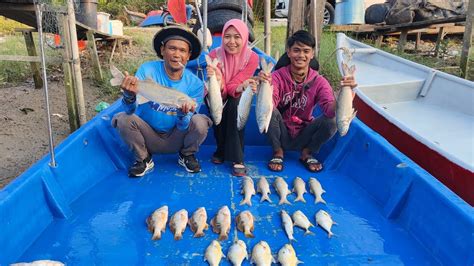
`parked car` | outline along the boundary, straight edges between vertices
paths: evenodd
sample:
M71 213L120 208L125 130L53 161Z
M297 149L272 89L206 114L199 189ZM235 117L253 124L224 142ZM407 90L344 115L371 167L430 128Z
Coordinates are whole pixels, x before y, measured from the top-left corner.
M324 25L326 25L334 23L335 11L335 0L327 0L325 4L325 7L323 19ZM275 15L278 17L284 18L288 17L289 0L276 0L275 5ZM305 17L308 18L309 16L309 12L310 0L307 0L307 5L305 9ZM307 23L307 21L304 22Z

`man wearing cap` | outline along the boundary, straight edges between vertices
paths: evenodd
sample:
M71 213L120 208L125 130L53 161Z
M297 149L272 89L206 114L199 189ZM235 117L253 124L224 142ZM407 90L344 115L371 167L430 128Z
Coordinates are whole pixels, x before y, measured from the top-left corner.
M122 102L126 111L115 115L112 121L113 126L117 128L122 138L133 150L136 160L129 170L129 177L141 177L155 167L151 155L155 153L173 153L178 152L179 156L178 163L191 173L198 173L201 169L199 163L195 157L195 154L206 137L212 122L207 116L193 113L202 105L204 94L204 83L185 67L188 61L196 58L200 55L201 49L200 42L194 34L178 26L171 26L163 29L156 34L153 41L154 48L159 58L164 60L146 62L141 65L134 76L127 75L121 85L123 92ZM140 105L137 101L137 90L139 80L146 80L150 79L164 86L175 89L187 95L197 103L189 102L185 103L179 108L165 106L155 102L147 102Z

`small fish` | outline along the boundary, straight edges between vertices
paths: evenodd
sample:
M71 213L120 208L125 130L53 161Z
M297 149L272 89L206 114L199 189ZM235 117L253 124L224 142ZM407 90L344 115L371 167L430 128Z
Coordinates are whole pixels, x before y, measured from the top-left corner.
M219 242L215 240L213 240L210 245L206 248L204 260L208 262L210 266L215 266L219 265L220 261L221 261L222 257L225 257L224 253L222 252L222 248Z
M48 260L36 260L38 261L34 261L27 263L21 262L23 263L18 263L10 264L10 266L64 266L65 264L61 263L63 262Z
M286 203L291 205L291 203L286 199L287 195L291 194L291 193L288 188L288 185L283 178L279 177L277 177L274 182L273 185L280 197L279 205Z
M283 226L288 237L290 241L296 241L294 237L293 236L293 222L289 214L284 210L282 210L281 213L281 217Z
M227 259L235 266L240 266L242 263L244 259L248 259L248 256L246 244L242 240L238 240L233 243L233 244L229 249L227 255Z
M251 260L251 264L252 262L258 266L270 266L272 262L275 262L273 257L271 251L270 247L267 242L263 241L261 241L255 245L252 250Z
M231 225L231 216L229 208L226 206L222 206L224 207L221 207L216 216L211 220L211 224L213 228L213 232L219 234L219 241L226 240L227 240Z
M186 227L188 220L188 212L184 209L182 209L174 214L171 218L169 224L170 228L174 235L174 240L178 240L182 239L182 235L186 228Z
M167 220L168 220L168 206L165 205L160 208L156 210L148 217L146 221L148 228L149 231L153 234L152 239L153 240L157 240L161 239L161 234L165 232Z
M291 190L297 194L296 200L295 198L294 202L299 201L306 203L306 202L303 196L307 191L306 189L306 185L302 178L298 177L297 176L294 180L293 185L293 190Z
M309 180L310 193L314 194L315 198L315 203L321 202L322 203L326 204L326 201L322 198L322 194L326 192L322 187L320 183L317 179L312 177Z
M207 213L205 207L201 207L195 211L192 216L189 220L188 223L193 233L195 238L203 237L204 235L204 230L208 230L207 217Z
M251 87L249 86L242 92L237 109L237 129L241 131L244 127L248 119L250 113L252 101L254 93Z
M220 124L222 118L223 108L223 103L221 93L221 85L218 81L216 75L209 75L208 88L209 110L213 120L216 126ZM216 58L212 60L207 54L205 58L207 63L217 69L218 59Z
M189 96L175 89L166 87L157 83L150 79L145 80L139 80L137 85L138 87L137 103L141 104L145 103L149 101L155 102L163 105L176 108L180 108L185 103L189 102L193 102L195 107L197 104ZM119 86L122 82L125 77L115 66L111 65L110 70L113 77L110 81L112 86Z
M298 210L293 213L292 218L294 225L306 230L305 235L310 234L314 234L308 229L312 226L313 228L314 226L305 215L304 213L299 210Z
M271 203L272 202L269 196L271 193L269 184L267 180L264 176L263 177L262 175L257 184L257 192L261 193L261 198L260 202L262 202L266 200Z
M255 111L256 113L257 122L259 129L260 133L266 133L268 129L270 122L272 114L273 108L273 92L272 85L268 81L264 81L259 84ZM265 59L262 57L261 62L262 71L266 73L270 73L273 67L273 63L267 63Z
M353 93L351 88L347 86L341 88L341 90L337 99L336 118L337 128L341 137L346 135L349 129L350 124L352 120L356 117L357 111L354 111L353 104ZM344 76L353 76L355 71L355 66L348 67L347 63L342 63L342 67Z
M298 260L296 253L293 247L289 244L286 244L279 250L278 255L278 260L282 266L295 266L300 263L304 263L303 262Z
M328 238L330 238L334 235L331 230L332 225L337 223L333 221L331 216L325 211L324 210L320 210L316 213L315 217L317 224L321 227L327 232L328 232Z
M247 210L242 212L236 217L236 225L238 230L242 232L244 232L245 236L249 238L254 238L254 236L252 232L254 231L254 218L251 212Z
M244 195L244 199L241 201L239 205L243 205L246 204L250 206L252 206L251 199L252 196L256 194L253 180L249 177L244 177L243 179L243 183L241 193L242 194Z

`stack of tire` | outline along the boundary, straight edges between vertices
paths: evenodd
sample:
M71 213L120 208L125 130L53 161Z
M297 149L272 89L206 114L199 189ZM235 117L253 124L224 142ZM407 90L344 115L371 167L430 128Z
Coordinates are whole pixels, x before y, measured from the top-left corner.
M223 28L226 22L232 19L242 19L242 14L245 9L245 5L247 5L247 24L249 31L249 41L253 42L255 38L253 29L254 23L254 14L250 6L248 5L247 0L208 0L208 17L207 26L211 34L215 34L222 33ZM193 28L193 32L196 33L201 27L201 23L198 21ZM201 15L203 11L201 6Z

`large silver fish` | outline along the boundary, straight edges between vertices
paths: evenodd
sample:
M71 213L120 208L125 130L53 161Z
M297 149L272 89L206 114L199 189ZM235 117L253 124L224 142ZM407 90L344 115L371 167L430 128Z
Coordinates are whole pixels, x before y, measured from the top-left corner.
M273 263L275 263L275 261L272 255L270 247L266 241L261 241L255 245L252 250L251 259L251 263L253 263L257 265L258 266L269 266Z
M254 184L253 180L249 177L244 177L243 180L241 194L245 195L244 196L244 199L241 201L239 205L243 205L246 204L250 206L252 206L251 200L251 196L256 195L256 190L255 192Z
M254 93L251 87L249 85L242 93L239 102L237 110L238 115L237 116L237 129L241 131L244 127L248 119L250 111Z
M270 83L266 81L262 81L259 85L257 99L256 109L256 114L257 122L259 129L260 133L266 133L268 129L273 109L273 89ZM262 71L267 74L271 73L273 67L273 63L267 63L263 57L261 63Z
M222 252L222 248L219 242L215 240L213 240L206 250L204 260L208 262L210 266L217 266L219 265L222 258L223 257L225 257L224 253Z
M208 230L207 217L207 213L205 207L201 207L195 211L192 216L188 221L188 223L194 235L195 238L203 237L204 235L204 230Z
M223 107L223 103L220 89L221 85L218 81L216 75L208 75L209 80L208 81L208 88L209 110L215 125L219 125L221 121L222 117ZM212 59L207 55L205 56L207 64L217 68L218 58Z
M170 107L181 108L183 104L189 102L193 102L196 106L196 102L187 95L175 89L169 88L159 84L152 80L149 79L143 81L139 79L138 84L137 104L141 104L145 103L149 101L155 102ZM122 82L125 77L125 75L118 70L115 66L111 65L110 70L113 77L110 81L111 86L119 86Z
M295 266L299 264L304 262L298 260L296 253L294 249L291 244L286 244L281 248L278 253L278 262L283 266Z
M215 217L211 220L211 224L215 233L219 234L219 241L227 240L228 239L228 235L231 227L231 216L229 208L226 206L222 206L219 210Z
M233 244L229 249L227 254L227 258L233 265L234 266L240 266L242 263L244 259L248 259L247 247L245 243L241 240L236 240Z
M337 101L336 116L337 128L339 132L340 136L345 136L348 132L351 121L353 120L357 113L353 108L353 103L352 90L349 86L345 86L341 88ZM353 76L355 71L355 64L350 67L344 62L342 64L342 68L344 76ZM349 58L348 61L350 60L351 56L348 51L344 51L346 58Z
M330 238L334 235L331 230L332 225L337 224L337 223L333 221L332 217L325 211L324 210L320 210L316 213L315 217L317 224L321 227L327 232L328 232L328 238Z

